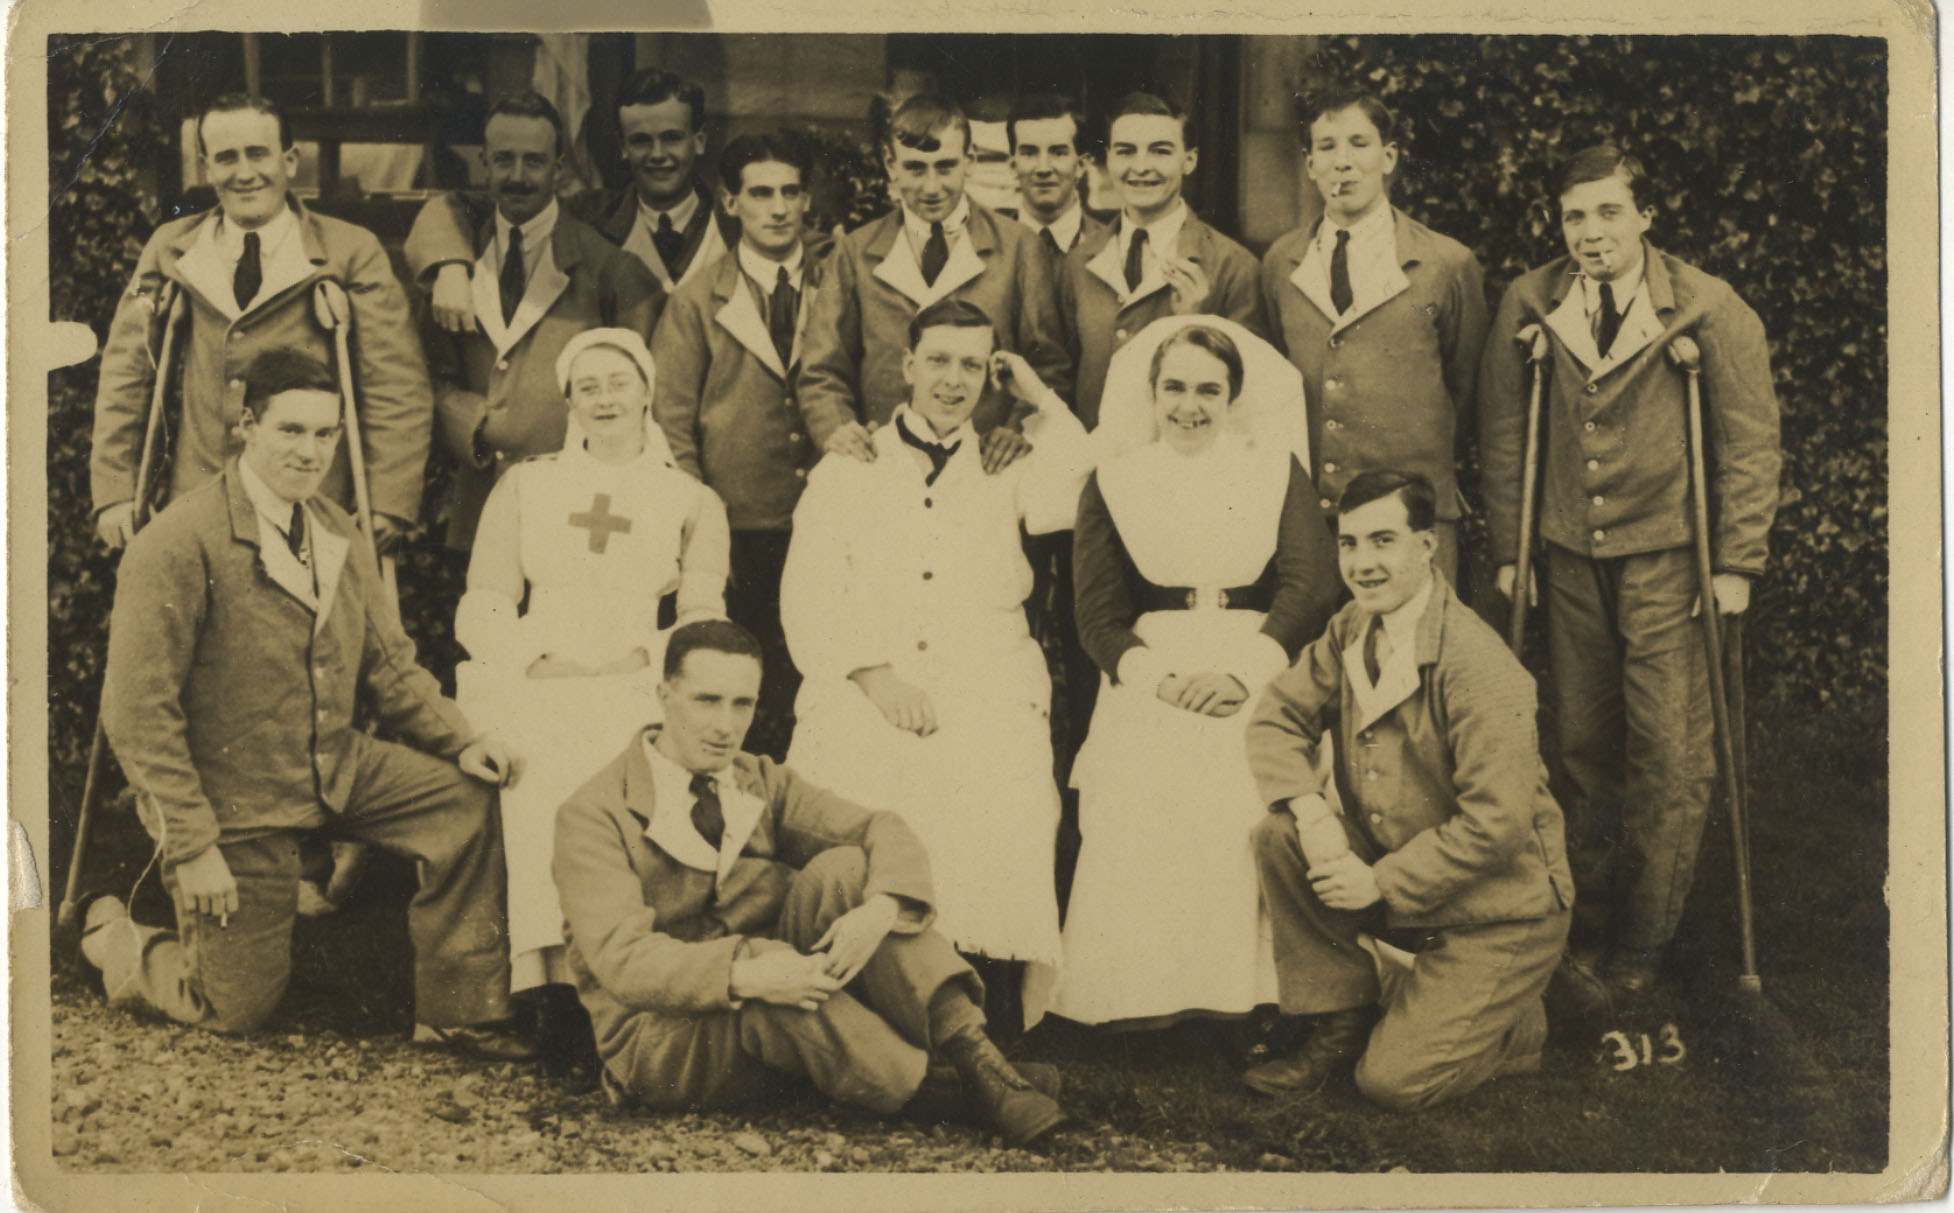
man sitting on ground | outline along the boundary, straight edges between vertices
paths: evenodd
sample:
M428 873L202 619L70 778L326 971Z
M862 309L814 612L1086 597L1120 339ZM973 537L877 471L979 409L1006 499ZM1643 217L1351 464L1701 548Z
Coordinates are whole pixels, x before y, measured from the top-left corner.
M679 627L667 646L660 695L665 714L565 804L558 813L553 869L567 919L570 965L594 1026L607 1092L663 1110L729 1107L767 1091L782 1074L807 1079L830 1098L881 1114L895 1113L919 1096L933 1054L952 1066L975 1113L1016 1147L1041 1139L1065 1120L1059 1105L1008 1063L985 1033L982 983L934 930L929 861L913 832L895 814L867 810L808 784L788 768L739 750L754 713L762 677L760 646L743 628L720 620Z

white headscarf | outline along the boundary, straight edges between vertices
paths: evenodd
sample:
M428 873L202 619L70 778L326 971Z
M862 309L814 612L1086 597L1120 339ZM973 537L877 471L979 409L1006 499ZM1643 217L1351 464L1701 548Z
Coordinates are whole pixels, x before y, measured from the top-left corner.
M555 363L556 378L567 400L569 395L572 365L579 354L596 347L609 347L623 353L637 366L646 384L647 403L643 416L644 446L643 456L665 465L675 466L675 460L661 427L652 419L650 403L656 384L656 371L653 359L641 336L633 330L611 327L585 330L566 342ZM568 419L564 446L566 450L577 451L584 449L585 437L572 410Z
M1196 314L1165 317L1150 324L1116 352L1109 363L1101 399L1099 424L1092 434L1096 463L1102 466L1122 453L1159 440L1150 372L1155 351L1172 335L1191 326L1209 327L1230 337L1243 359L1242 389L1225 414L1225 431L1242 435L1250 446L1292 451L1306 471L1310 469L1307 422L1302 374L1277 349L1237 322L1218 316Z

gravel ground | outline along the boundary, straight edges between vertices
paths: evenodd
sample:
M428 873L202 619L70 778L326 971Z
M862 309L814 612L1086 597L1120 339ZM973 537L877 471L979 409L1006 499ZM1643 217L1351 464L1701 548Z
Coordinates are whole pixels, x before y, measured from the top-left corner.
M1138 1170L1197 1171L1225 1169L1208 1143L1139 1143L1105 1125L1086 1124L1048 1154L1003 1148L997 1139L970 1126L880 1120L810 1100L786 1100L741 1114L663 1115L614 1111L600 1093L573 1094L528 1066L475 1064L394 1036L360 1039L330 1031L234 1039L137 1017L106 1006L97 994L57 979L52 1015L53 1152L65 1167L91 1171L401 1171L503 1173L728 1171L945 1172Z

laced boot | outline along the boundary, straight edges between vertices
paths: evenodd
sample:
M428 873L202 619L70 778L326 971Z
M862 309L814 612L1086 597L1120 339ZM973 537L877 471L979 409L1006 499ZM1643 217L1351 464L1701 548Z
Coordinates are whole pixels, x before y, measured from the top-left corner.
M1028 1146L1058 1128L1068 1118L1055 1099L1043 1092L1010 1063L988 1037L977 1031L952 1038L941 1046L943 1055L954 1067L962 1083L967 1108L1014 1147Z
M1301 1050L1288 1057L1256 1066L1245 1073L1243 1081L1252 1091L1269 1096L1304 1096L1318 1091L1335 1073L1353 1068L1365 1047L1370 1029L1378 1016L1375 1007L1362 1007L1323 1014Z

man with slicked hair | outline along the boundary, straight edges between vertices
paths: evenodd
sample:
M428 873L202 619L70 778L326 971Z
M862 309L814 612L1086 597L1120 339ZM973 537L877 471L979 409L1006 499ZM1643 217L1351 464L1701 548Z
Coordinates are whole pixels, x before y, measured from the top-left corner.
M1087 165L1082 145L1086 119L1076 105L1058 94L1039 94L1014 102L1007 117L1006 130L1021 200L1015 216L1036 234L1057 269L1064 256L1083 239L1093 238L1106 229L1106 222L1085 210L1083 184Z
M893 115L883 152L898 208L841 238L827 261L812 301L797 395L811 436L820 449L867 461L876 457L869 435L910 398L903 374L909 324L922 310L945 299L963 300L981 309L995 323L999 349L1021 354L1044 384L1069 400L1073 373L1061 344L1050 266L1033 233L967 197L962 187L971 156L969 123L962 111L929 94L909 98ZM971 423L987 437L1014 412L1007 391L986 386Z
M1465 1094L1491 1078L1537 1069L1547 1030L1543 996L1566 939L1573 890L1564 852L1561 813L1550 794L1536 738L1534 686L1530 674L1434 569L1434 488L1419 474L1375 469L1352 478L1337 505L1339 565L1352 598L1291 668L1268 682L1248 727L1247 758L1270 811L1253 833L1259 879L1274 931L1281 1010L1317 1020L1301 1052L1254 1067L1244 1077L1251 1091L1283 1099L1304 1099L1352 1065L1360 1092L1394 1110L1427 1107ZM1334 772L1326 777L1321 749L1333 735Z
M1763 324L1728 284L1655 247L1648 239L1657 193L1638 158L1603 144L1572 155L1559 182L1559 215L1568 254L1521 276L1506 290L1486 345L1478 384L1484 488L1502 592L1533 594L1536 588L1513 586L1529 373L1517 333L1539 325L1550 344L1540 469L1539 537L1545 550L1542 578L1560 754L1574 792L1569 808L1572 851L1581 897L1569 974L1576 990L1593 991L1595 975L1616 998L1640 995L1654 983L1688 896L1715 775L1706 655L1698 611L1742 614L1767 558L1767 539L1779 501L1779 417ZM1671 343L1685 335L1701 354L1714 602L1702 602L1693 556L1685 376L1670 360Z

